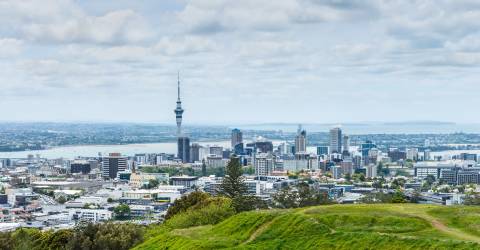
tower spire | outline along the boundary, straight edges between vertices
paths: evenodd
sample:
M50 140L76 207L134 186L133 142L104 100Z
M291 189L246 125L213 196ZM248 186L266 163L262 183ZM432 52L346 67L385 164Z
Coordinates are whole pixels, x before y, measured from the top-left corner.
M184 111L182 108L180 96L180 85L179 72L178 70L177 77L177 96L176 109L174 110L175 116L176 114L177 133L177 137L180 137L182 134L181 130L182 116Z
M177 73L177 95L179 101L180 99L180 83L179 74L179 70Z

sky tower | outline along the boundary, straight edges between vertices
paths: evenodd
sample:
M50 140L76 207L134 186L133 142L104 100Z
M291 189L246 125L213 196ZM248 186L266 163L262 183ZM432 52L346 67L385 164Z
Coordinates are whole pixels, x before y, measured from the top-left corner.
M177 137L180 137L182 134L181 127L182 119L182 115L184 111L181 106L180 91L180 85L179 74L178 72L177 81L177 96L178 96L176 104L176 108L174 111L174 112L176 115L177 133Z

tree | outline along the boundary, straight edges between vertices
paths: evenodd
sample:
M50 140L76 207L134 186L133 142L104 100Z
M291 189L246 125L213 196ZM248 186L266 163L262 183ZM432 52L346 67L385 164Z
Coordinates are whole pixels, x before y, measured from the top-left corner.
M224 196L226 196L233 199L233 198L241 196L247 193L247 186L245 185L243 175L242 177L243 172L238 158L232 156L226 167L226 175L223 179L222 184L221 182L219 193Z
M394 203L406 203L407 201L405 194L402 191L398 190L393 194L391 202Z
M298 206L301 207L311 206L325 204L331 203L330 202L327 192L318 192L309 186L307 183L302 182L297 185L298 193L298 198L299 202Z
M112 222L95 224L81 222L73 229L73 233L69 240L65 245L66 249L82 250L91 249L106 249L125 250L129 249L143 241L144 229L138 225L127 223L110 223Z
M362 173L360 173L359 176L359 181L363 182L366 181L366 178L364 174Z
M232 204L236 212L252 210L258 207L258 205L261 205L261 201L255 196L248 195L247 190L248 190L246 185L244 182L243 172L238 158L234 154L230 159L230 160L226 167L226 174L222 182L218 191L219 194L228 198L232 199Z
M275 203L277 207L284 208L296 208L297 206L297 202L298 194L296 190L294 190L289 186L283 188L272 196L272 198Z
M57 197L57 202L61 204L64 204L67 200L63 195L61 196L58 198Z
M435 182L436 180L435 176L432 175L428 175L425 179L423 184L422 187L422 191L426 191L426 190L430 189Z
M373 183L372 186L373 188L378 189L382 189L383 187L384 182L385 184L385 179L381 178L376 178Z
M391 203L392 201L392 194L390 194L382 192L377 192L373 193L368 193L363 196L360 200L360 202L368 204L381 203Z
M390 168L389 170L388 166L384 166L384 163L380 161L377 165L377 174L380 176L388 176L390 173Z
M350 182L352 179L352 175L349 173L347 173L347 175L346 173L344 177L347 182Z
M146 186L147 189L152 189L158 187L159 183L159 181L155 178L156 179L151 179L149 180L147 185Z
M411 195L410 199L409 199L411 203L419 203L419 202L421 199L421 195L419 191L415 190L414 190Z
M127 219L130 217L131 210L130 207L126 204L121 204L114 208L115 217L120 220Z
M53 231L55 232L48 231L43 233L42 241L41 246L42 249L65 249L65 245L69 242L69 239L73 236L73 232L71 230L65 229L61 229L63 230Z
M464 204L467 205L480 205L480 194L476 193L472 193L474 194L467 194L464 199Z
M394 189L403 188L405 185L405 181L406 183L405 179L401 178L397 178L393 180L391 184L391 188Z
M249 175L253 175L255 172L255 170L253 166L248 166L243 168L243 173Z
M272 197L276 207L283 208L293 208L311 206L317 205L330 204L331 202L326 192L320 192L312 188L305 182L301 182L293 188L289 186L285 187L275 194Z

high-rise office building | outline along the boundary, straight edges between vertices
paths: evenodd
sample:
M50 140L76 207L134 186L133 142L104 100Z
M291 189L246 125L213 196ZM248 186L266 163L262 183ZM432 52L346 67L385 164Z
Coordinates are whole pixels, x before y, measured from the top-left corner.
M238 143L238 145L237 143L233 149L234 154L239 155L243 155L244 153L244 144L242 143Z
M417 161L418 159L418 148L409 148L407 149L406 150L406 156L407 160Z
M377 147L372 141L368 140L366 142L361 144L361 148L362 156L364 159L369 156L368 155L370 150Z
M297 153L301 153L306 152L307 139L306 138L306 130L303 130L301 126L302 125L299 125L295 139L295 152Z
M236 128L232 130L231 137L231 146L233 150L237 144L243 143L243 135L241 131L238 129Z
M127 166L127 159L126 157L122 157L120 153L110 153L108 157L103 157L102 160L102 177L110 179L113 179L117 177L118 172L121 172L126 170Z
M337 127L330 130L330 153L341 153L342 151L342 130L338 127Z
M197 162L201 160L200 156L201 154L200 152L203 147L200 144L196 143L192 143L190 149L190 161L193 162Z
M189 137L183 136L179 137L178 138L177 144L178 148L178 152L177 157L178 158L184 163L186 163L190 162L190 141Z
M373 178L377 177L377 166L374 164L368 164L370 165L366 166L366 177L369 178Z
M401 151L397 148L390 148L388 152L388 157L390 158L391 162L397 162L401 160L405 160L406 158L406 152L402 151Z
M349 136L347 135L343 135L343 142L342 140L343 148L343 152L347 152L347 154L350 150L350 143Z
M271 155L264 153L260 153L255 156L255 174L259 176L268 176L272 174L273 168L273 159Z

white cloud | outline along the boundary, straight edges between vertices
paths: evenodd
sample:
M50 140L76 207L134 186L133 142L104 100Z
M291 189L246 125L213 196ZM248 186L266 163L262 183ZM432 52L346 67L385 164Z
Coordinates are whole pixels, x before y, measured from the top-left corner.
M431 118L441 113L434 110L445 104L435 98L462 99L444 108L450 111L466 103L467 97L480 90L475 84L480 66L480 38L477 26L480 8L478 1L460 1L308 0L284 0L280 1L252 0L239 1L211 0L181 1L162 10L162 2L121 2L99 4L70 0L36 0L14 1L0 0L0 84L3 96L22 104L30 101L26 96L44 104L45 110L37 110L44 117L60 117L56 112L60 98L69 101L73 95L80 103L99 102L89 107L100 107L96 114L102 118L102 106L146 112L132 112L132 118L141 120L154 113L163 121L170 121L175 91L176 71L181 70L185 96L186 120L193 121L206 120L240 119L237 112L262 108L262 112L249 112L248 119L292 121L298 119L353 120L378 118L363 112L350 111L352 106L368 111L376 101L386 105L376 105L374 114L390 119L405 117L410 119L418 99L432 100L424 106ZM336 103L335 108L321 110L322 117L312 116L312 107L321 107L326 103ZM73 103L71 109L79 110L76 115L87 117L92 111ZM210 110L214 105L219 117L205 116L205 110ZM478 102L468 105L473 112ZM108 104L113 100L132 100ZM393 118L391 110L398 110Z
M171 56L182 55L186 55L204 52L208 52L217 49L220 45L216 44L211 40L207 38L192 36L183 36L185 37L178 38L164 37L157 43L153 47L154 51L162 54Z
M336 1L287 0L277 1L260 0L228 1L216 0L218 1L200 0L188 2L184 10L179 13L179 18L190 31L197 33L214 33L226 31L245 30L268 31L279 31L287 29L289 26L298 23L308 23L323 22L347 20L356 17L366 18L372 13L365 13L360 10L346 8L340 4L334 4Z
M11 57L16 56L22 52L24 47L23 46L23 41L17 39L9 38L2 38L4 39L0 39L0 58L3 57Z
M63 43L100 43L109 44L128 43L142 41L150 37L152 33L145 19L139 14L131 10L115 10L98 16L85 14L72 0L49 0L47 1L4 1L0 2L0 20L4 25L0 30L34 42L54 43L58 42Z
M467 52L479 52L480 50L480 34L478 33L474 34L468 35L456 41L450 41L450 40L445 42L445 48L450 49L448 50Z

